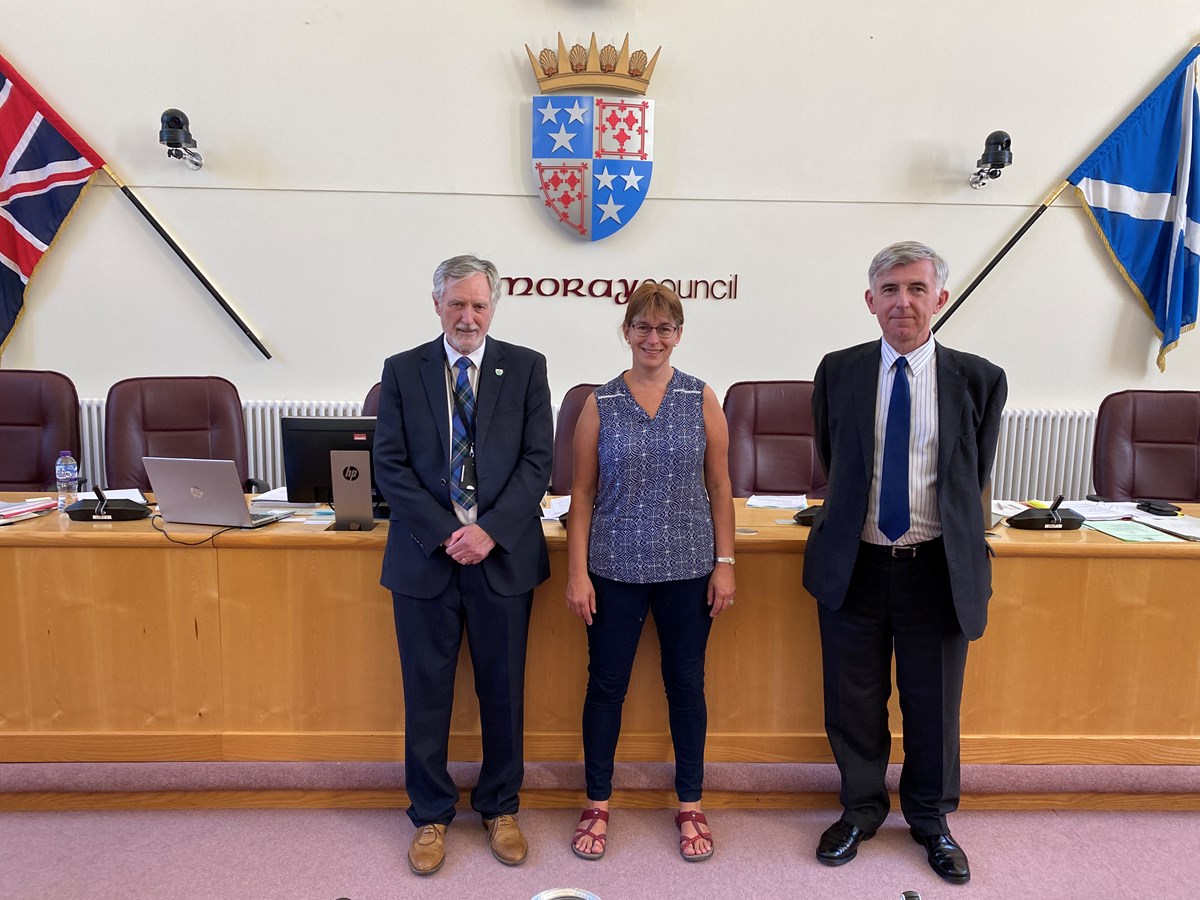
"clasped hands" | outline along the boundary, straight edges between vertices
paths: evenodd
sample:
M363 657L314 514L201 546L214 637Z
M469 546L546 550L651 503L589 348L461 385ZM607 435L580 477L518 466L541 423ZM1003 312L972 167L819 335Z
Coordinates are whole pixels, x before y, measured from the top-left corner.
M497 543L478 525L473 523L461 527L452 533L442 544L447 555L462 565L474 565L479 563L489 555Z

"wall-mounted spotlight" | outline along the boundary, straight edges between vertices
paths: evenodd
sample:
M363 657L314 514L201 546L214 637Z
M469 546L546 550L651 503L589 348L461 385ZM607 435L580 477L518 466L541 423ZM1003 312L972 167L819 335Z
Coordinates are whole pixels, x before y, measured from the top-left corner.
M193 148L197 146L189 130L189 118L180 109L170 108L162 112L159 136L160 143L167 146L167 156L183 160L189 170L199 170L203 165L203 156Z
M981 189L989 180L999 178L1004 167L1012 164L1011 141L1010 136L1005 131L994 131L987 136L983 154L977 162L979 168L969 179L970 186L975 189Z

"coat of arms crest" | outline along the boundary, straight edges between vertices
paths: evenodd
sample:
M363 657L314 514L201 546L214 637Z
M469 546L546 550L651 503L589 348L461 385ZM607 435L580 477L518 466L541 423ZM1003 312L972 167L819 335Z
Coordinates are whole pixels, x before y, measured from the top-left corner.
M654 101L643 99L661 48L650 59L642 49L630 53L628 35L619 51L611 44L598 49L594 33L588 49L577 43L568 51L560 33L557 52L546 47L537 57L525 46L542 94L533 98L532 165L543 205L555 218L581 238L592 241L603 239L624 227L639 210L648 192L653 168ZM580 91L590 89L633 93L639 98L601 96Z

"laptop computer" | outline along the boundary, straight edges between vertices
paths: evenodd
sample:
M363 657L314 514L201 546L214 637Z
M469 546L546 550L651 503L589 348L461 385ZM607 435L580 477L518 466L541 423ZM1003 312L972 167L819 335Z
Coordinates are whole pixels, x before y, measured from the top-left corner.
M290 516L290 511L251 512L248 507L234 461L201 459L144 457L143 462L162 517L167 523L256 528Z

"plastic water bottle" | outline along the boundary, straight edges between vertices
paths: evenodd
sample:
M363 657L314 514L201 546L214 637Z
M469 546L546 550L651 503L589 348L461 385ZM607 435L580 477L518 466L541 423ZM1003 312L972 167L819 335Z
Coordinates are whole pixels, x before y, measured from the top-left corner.
M77 461L71 456L71 452L67 450L61 450L55 466L58 500L58 510L63 511L65 507L75 502L79 482Z

